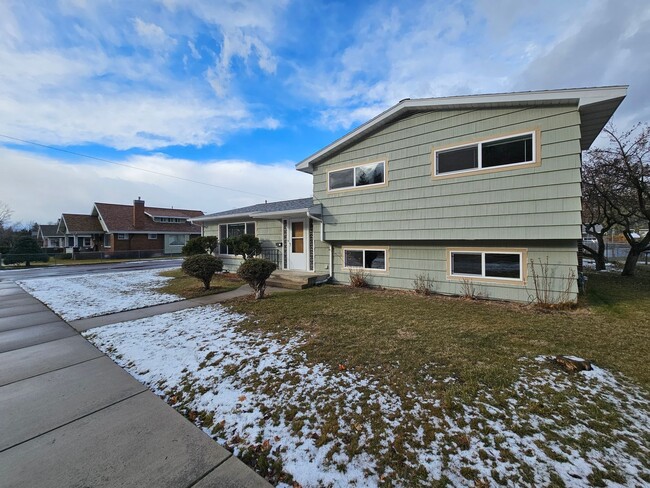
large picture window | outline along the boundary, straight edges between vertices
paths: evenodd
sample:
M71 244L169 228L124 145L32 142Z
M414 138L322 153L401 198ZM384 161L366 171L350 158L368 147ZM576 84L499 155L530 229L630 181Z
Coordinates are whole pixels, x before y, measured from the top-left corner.
M464 278L482 278L498 280L524 281L524 250L515 251L463 250L449 250L449 268L450 276Z
M381 185L385 183L385 179L386 161L381 161L328 172L328 188L330 191L377 185Z
M255 222L246 222L244 223L232 223L219 225L219 253L226 255L232 254L229 249L223 242L223 240L230 237L234 237L246 234L251 235L255 235Z
M344 249L344 268L354 269L359 268L371 270L386 271L386 259L387 249Z
M508 137L488 140L472 144L438 150L434 150L434 170L436 176L499 167L534 163L537 157L535 146L536 132L519 134Z

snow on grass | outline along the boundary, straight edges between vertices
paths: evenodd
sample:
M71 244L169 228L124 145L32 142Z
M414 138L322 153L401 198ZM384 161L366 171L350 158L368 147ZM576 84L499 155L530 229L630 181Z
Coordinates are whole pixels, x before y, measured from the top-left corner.
M175 295L159 293L154 290L173 278L158 276L166 268L153 270L130 271L60 277L33 279L26 281L18 281L19 285L26 291L47 305L64 319L68 321L102 315L154 305L178 301L179 297Z
M450 411L441 407L440 380L419 391L406 385L392 386L382 381L381 375L362 374L320 364L310 364L300 350L301 336L281 341L260 333L246 332L237 325L246 318L218 305L192 309L92 330L86 336L138 379L275 483L298 483L304 487L323 486L431 485L441 480L455 486L521 486L640 486L650 484L650 445L650 403L638 388L602 369L569 375L544 358L520 359L519 379L508 388L479 392L475 400Z

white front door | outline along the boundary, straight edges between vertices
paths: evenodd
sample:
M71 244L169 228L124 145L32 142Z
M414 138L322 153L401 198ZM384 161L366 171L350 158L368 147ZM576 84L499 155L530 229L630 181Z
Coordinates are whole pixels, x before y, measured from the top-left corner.
M302 219L298 220L288 220L288 233L289 237L287 245L288 245L288 269L302 270L306 270L307 266L307 254L308 242L306 228L307 230L306 222Z

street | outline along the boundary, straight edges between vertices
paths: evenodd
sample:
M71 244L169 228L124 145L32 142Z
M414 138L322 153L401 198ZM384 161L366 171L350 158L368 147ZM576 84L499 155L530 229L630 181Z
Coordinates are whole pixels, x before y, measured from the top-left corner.
M173 258L171 259L161 259L142 261L120 262L103 264L83 265L66 265L17 269L5 268L0 268L0 281L6 281L27 280L47 277L83 275L105 273L115 271L131 271L153 269L176 267L180 267L182 262L182 258Z

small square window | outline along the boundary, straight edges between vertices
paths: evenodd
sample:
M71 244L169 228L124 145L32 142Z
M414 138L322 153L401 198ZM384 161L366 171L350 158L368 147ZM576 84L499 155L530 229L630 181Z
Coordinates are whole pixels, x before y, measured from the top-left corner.
M149 233L151 234L148 234L148 239L151 240L157 240L158 238L158 234L153 233Z
M129 235L126 233L118 233L117 236L118 240L127 240L129 239Z

